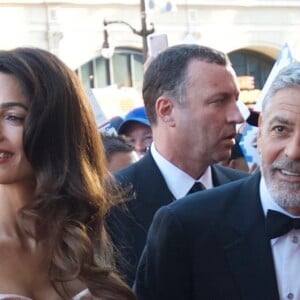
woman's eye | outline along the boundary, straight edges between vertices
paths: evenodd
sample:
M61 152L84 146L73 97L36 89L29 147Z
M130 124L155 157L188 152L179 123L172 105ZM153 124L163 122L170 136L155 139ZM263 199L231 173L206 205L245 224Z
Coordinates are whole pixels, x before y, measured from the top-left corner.
M17 123L21 123L24 119L24 117L13 115L8 115L4 118L7 120L11 122Z

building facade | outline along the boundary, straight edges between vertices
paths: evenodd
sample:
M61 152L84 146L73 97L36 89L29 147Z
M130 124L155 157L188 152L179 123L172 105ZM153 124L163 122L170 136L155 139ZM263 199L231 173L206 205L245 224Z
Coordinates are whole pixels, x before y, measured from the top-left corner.
M60 1L56 0L32 1L0 1L0 49L8 49L20 46L33 46L46 49L57 55L68 65L77 72L87 88L102 88L115 85L119 88L134 88L139 91L142 83L143 69L143 41L142 37L134 33L133 29L140 31L142 27L141 3L144 2L146 9L146 29L152 28L152 22L156 33L167 33L169 45L191 42L213 47L228 53L238 74L241 78L242 89L251 93L250 100L245 95L245 101L252 101L262 87L279 52L284 44L288 43L295 59L300 59L300 1L294 0L283 1L279 0L179 0L175 1L125 0L116 1L94 0ZM108 59L104 58L101 51L105 37L105 28L107 33L106 37L109 45L114 47L113 56ZM104 20L118 22L104 26Z

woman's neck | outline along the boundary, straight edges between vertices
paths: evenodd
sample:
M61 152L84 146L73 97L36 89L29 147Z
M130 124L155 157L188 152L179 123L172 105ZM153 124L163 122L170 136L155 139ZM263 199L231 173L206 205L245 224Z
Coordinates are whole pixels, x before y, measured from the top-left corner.
M15 236L20 234L17 219L18 214L21 208L33 201L34 193L34 184L30 183L24 184L10 184L0 185L0 236L2 235Z

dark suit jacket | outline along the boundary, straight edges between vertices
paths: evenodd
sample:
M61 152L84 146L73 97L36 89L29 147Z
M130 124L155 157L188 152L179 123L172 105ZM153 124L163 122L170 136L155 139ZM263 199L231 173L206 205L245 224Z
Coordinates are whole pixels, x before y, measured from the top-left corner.
M163 300L167 299L178 300L209 300L275 300L279 300L271 247L265 232L265 219L259 196L259 183L260 173L256 175L209 190L188 196L160 209L155 216L148 235L146 245L138 269L135 289L139 300Z
M148 152L141 160L118 172L115 176L118 182L126 188L131 187L128 199L133 199L127 202L127 211L122 207L115 207L108 219L108 228L114 243L120 254L120 258L118 264L121 274L125 275L128 284L132 286L134 279L137 265L141 254L145 244L147 233L155 213L161 206L169 204L175 199L169 190L163 177L150 152ZM223 167L215 164L212 168L213 185L216 186L250 175L247 173Z

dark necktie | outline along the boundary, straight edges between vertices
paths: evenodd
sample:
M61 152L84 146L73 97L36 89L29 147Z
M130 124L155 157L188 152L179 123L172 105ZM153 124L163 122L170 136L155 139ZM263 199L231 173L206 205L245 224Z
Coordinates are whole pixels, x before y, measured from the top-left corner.
M266 231L269 238L272 239L278 237L287 233L291 230L294 229L300 229L300 218L292 218L282 213L272 210L268 210L266 220Z
M200 182L198 181L197 180L188 192L187 195L190 194L194 193L195 192L205 190L205 188L203 184Z

